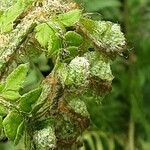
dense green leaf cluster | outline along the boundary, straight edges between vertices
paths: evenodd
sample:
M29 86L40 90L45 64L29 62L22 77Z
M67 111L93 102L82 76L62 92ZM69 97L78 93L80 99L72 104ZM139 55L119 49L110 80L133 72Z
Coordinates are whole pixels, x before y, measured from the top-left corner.
M63 3L63 1L56 0L42 1L38 3L32 3L32 1L23 1L19 0L0 16L0 21L1 37L8 37L7 42L0 47L0 61L1 65L0 72L0 76L2 80L0 87L0 113L2 117L0 121L1 132L16 145L22 141L28 149L59 149L63 147L66 149L70 149L75 146L77 148L79 142L78 138L82 133L86 129L91 125L97 125L94 121L94 114L91 110L94 108L98 110L101 102L105 95L111 91L111 85L113 78L111 67L112 60L116 58L117 54L121 54L125 46L125 38L118 24L106 21L94 21L78 7L72 8L73 3ZM69 7L64 8L65 5Z
M27 64L23 64L21 65L20 65L7 77L5 83L0 84L3 85L4 85L2 91L1 89L0 100L1 105L0 109L1 113L3 116L7 115L4 119L2 124L3 124L4 129L6 136L16 144L18 144L18 143L23 133L26 117L22 114L26 113L30 113L33 108L32 107L32 106L38 99L41 93L41 88L36 89L27 93L28 94L20 95L19 91L26 76L27 72ZM8 109L10 113L6 110L4 109ZM5 102L6 100L6 104Z

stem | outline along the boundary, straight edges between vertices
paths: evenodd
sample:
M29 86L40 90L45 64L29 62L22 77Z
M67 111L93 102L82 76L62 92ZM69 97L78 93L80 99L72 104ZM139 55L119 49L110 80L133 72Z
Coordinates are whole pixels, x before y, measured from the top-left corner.
M132 112L132 106L133 108L132 104L133 105L131 101L132 101L131 96L133 91L132 88L133 88L132 85L133 84L132 80L134 80L135 71L134 69L134 65L136 65L131 62L133 61L131 56L129 60L128 59L130 66L129 64L129 68L128 71L130 76L128 84L129 85L128 88L128 95L127 97L130 101L131 106L129 112L130 110L130 117L128 131L128 140L127 145L125 149L128 150L134 150L135 148L134 149L135 144L134 142L135 138L134 140L135 125L132 115L133 115ZM130 16L129 12L130 14L129 10L130 12L129 3L128 5L129 1L127 0L125 0L123 1L124 5L124 31L125 29L124 33L125 32L128 39L130 38L129 31L130 33L129 24L129 14Z
M124 30L126 31L123 31L127 34L126 35L128 39L129 29L128 27L129 23L129 11L128 4L128 0L124 0L123 4L124 2Z
M129 124L129 128L128 139L129 139L128 144L128 149L130 150L134 150L135 149L134 146L134 133L135 127L134 129L135 125L134 122L132 118L132 116L131 116Z
M17 28L10 34L10 38L11 38L8 45L2 49L1 48L0 61L2 63L0 67L0 77L1 79L5 71L5 69L13 59L14 54L15 56L16 50L17 52L20 48L20 47L27 37L29 33L31 33L36 25L36 23L31 23L23 27L20 28L22 29Z

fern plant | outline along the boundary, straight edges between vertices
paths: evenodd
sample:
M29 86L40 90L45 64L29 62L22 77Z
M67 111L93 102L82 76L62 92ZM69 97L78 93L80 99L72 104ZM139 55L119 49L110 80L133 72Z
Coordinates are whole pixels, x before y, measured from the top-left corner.
M121 31L120 26L109 21L93 21L76 3L59 0L44 0L40 1L32 0L19 0L6 10L4 10L0 16L0 28L1 32L0 37L0 77L1 81L0 88L0 122L1 140L7 138L17 146L21 144L21 149L37 149L41 150L54 149L76 149L82 145L82 143L79 138L84 130L88 129L92 125L93 115L91 106L96 109L100 107L101 102L105 95L111 91L111 85L113 78L111 68L111 64L118 54L121 54L126 44L124 36ZM36 69L37 76L32 72ZM36 76L38 81L33 81ZM34 78L30 79L31 75ZM46 72L42 73L44 69Z

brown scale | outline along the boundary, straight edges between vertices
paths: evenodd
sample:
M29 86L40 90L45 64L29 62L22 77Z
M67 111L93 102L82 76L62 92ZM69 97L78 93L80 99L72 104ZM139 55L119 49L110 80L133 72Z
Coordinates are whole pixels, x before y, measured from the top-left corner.
M46 108L47 113L45 113L49 115L56 116L58 113L58 104L63 94L63 89L57 76L54 72L52 73L45 78L43 84L49 84L51 88L49 93L47 97L47 101L46 105L48 109L48 111Z
M36 119L40 119L38 118L51 115L55 116L57 112L58 102L61 96L60 94L59 96L60 91L59 90L59 85L60 85L58 81L57 76L54 76L54 74L51 74L47 76L44 80L42 84L49 85L51 86L51 88L49 93L47 97L47 102L44 104L46 104L45 107L46 105L45 111L39 112L36 114Z
M79 9L81 6L77 3L72 2L68 4L68 7L71 9Z
M68 114L73 121L76 125L77 126L78 126L81 131L84 129L88 128L88 127L90 123L89 118L85 117L80 114L75 112L72 108L67 105L67 102L63 101L65 100L60 100L59 103L58 108L59 112Z
M90 77L89 81L90 79L90 86L91 88L96 90L101 96L102 93L102 95L107 93L111 91L112 89L112 87L111 82L110 82L106 80L99 79L98 77Z
M111 58L109 59L114 60L116 58L116 54L118 53L114 52L111 52L113 51L107 52L106 50L108 49L102 45L98 45L96 41L91 37L89 35L84 29L84 28L79 22L76 27L77 32L79 32L79 33L84 35L85 38L90 40L91 42L92 40L93 47L97 50L107 58Z
M58 110L58 114L56 118L59 120L63 119L63 115L67 115L70 120L74 125L74 133L77 133L72 136L67 138L65 138L57 137L57 143L58 147L67 147L67 148L72 146L72 145L76 143L78 146L79 142L78 140L77 142L77 139L83 131L84 130L89 127L90 123L90 122L89 118L85 117L78 113L74 112L74 110L70 108L64 100L63 98L59 101ZM61 127L58 126L58 129L54 132L61 132Z

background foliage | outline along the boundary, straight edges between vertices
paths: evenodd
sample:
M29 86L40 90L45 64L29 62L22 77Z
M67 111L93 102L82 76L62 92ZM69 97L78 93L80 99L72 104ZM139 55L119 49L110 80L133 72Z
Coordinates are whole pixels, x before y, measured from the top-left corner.
M113 70L115 78L113 84L113 89L111 94L104 100L100 109L96 113L94 109L96 117L95 118L95 123L97 126L99 131L106 135L110 134L113 136L120 137L120 146L115 149L128 149L132 150L138 148L136 149L148 150L150 147L150 115L149 111L150 107L150 93L149 95L150 87L150 58L150 37L149 39L150 32L150 2L147 0L110 0L106 1L102 0L92 0L94 1L86 0L76 0L84 6L88 12L92 12L91 15L97 19L101 19L110 20L117 23L121 24L123 31L125 34L127 39L128 45L129 57L126 52L124 55L127 58L119 58L114 65Z

